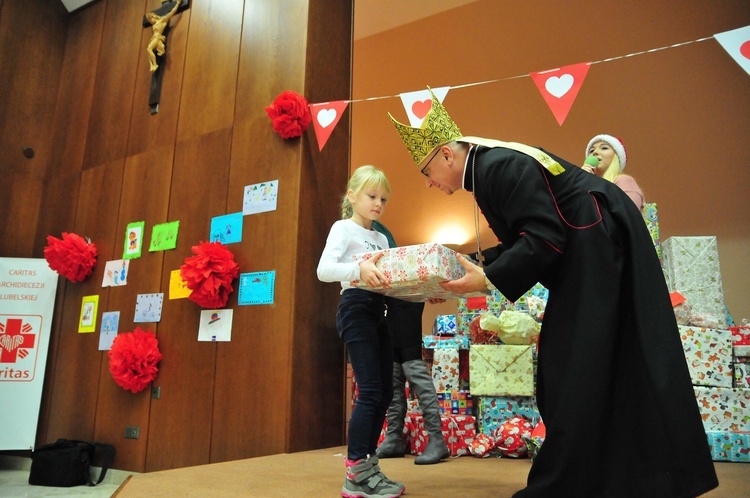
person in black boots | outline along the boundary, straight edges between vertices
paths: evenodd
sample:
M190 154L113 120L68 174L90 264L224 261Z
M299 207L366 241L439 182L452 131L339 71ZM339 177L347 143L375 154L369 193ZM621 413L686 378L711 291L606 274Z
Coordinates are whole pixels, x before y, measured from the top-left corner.
M386 415L387 425L385 438L376 451L378 458L390 458L403 457L406 452L403 440L404 421L407 408L407 402L405 392L405 381L408 380L410 388L417 397L428 435L428 442L424 452L415 458L415 465L434 464L450 456L450 451L443 437L439 405L435 388L426 364L422 358L422 315L425 303L410 302L391 297L386 297L387 314L386 319L392 339L394 357L393 370L393 388L394 394ZM394 237L382 223L373 220L372 228L384 234L389 241L389 247L396 247Z

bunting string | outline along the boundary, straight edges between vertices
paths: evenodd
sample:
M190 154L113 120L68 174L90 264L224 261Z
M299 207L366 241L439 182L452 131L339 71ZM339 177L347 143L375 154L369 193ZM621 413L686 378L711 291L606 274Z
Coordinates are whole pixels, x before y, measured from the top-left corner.
M713 35L693 40L651 49L632 53L625 55L613 57L586 63L592 65L624 59L640 55L647 54L709 40L713 39ZM516 79L530 77L529 73L503 78L487 80L479 82L475 82L449 86L450 89L457 89L488 84ZM391 95L348 100L343 101L349 103L371 101L395 98L400 98L399 94L395 95Z
M745 71L750 75L750 25L710 36L590 62L584 62L552 69L507 77L447 86L431 88L441 103L449 90L478 86L523 78L531 78L534 82L560 126L562 126L581 88L590 67L597 64L616 61L716 39ZM346 108L350 103L374 101L386 99L401 98L411 126L418 127L428 111L430 96L427 89L397 94L321 103L309 104L318 144L321 151Z

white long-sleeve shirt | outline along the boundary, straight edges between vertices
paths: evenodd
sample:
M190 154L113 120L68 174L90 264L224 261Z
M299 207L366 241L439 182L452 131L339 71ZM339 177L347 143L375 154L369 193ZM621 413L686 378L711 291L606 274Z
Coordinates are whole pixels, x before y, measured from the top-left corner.
M360 271L359 262L355 261L352 256L360 253L377 251L389 248L388 241L385 235L373 229L366 229L350 219L336 221L332 226L317 268L317 277L324 282L342 282L342 292L350 287L349 282L360 278Z

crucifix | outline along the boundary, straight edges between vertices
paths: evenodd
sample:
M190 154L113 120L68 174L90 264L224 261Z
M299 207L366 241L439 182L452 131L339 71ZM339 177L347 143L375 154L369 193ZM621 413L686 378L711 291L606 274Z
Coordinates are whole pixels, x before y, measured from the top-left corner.
M142 24L144 28L151 27L152 35L146 49L152 74L149 101L149 105L152 115L158 113L164 62L166 50L166 38L170 28L169 22L174 15L185 10L189 7L189 0L163 0L160 7L148 13L144 16Z

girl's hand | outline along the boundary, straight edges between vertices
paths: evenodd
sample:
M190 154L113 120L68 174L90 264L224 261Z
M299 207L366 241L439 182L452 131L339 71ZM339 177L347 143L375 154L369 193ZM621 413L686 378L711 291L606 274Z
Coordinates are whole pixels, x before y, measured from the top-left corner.
M370 258L361 262L360 263L360 280L361 280L371 287L377 287L387 283L384 275L376 266L377 261L383 256L383 252L378 252Z
M595 168L589 165L584 165L580 168L592 174L595 174Z

